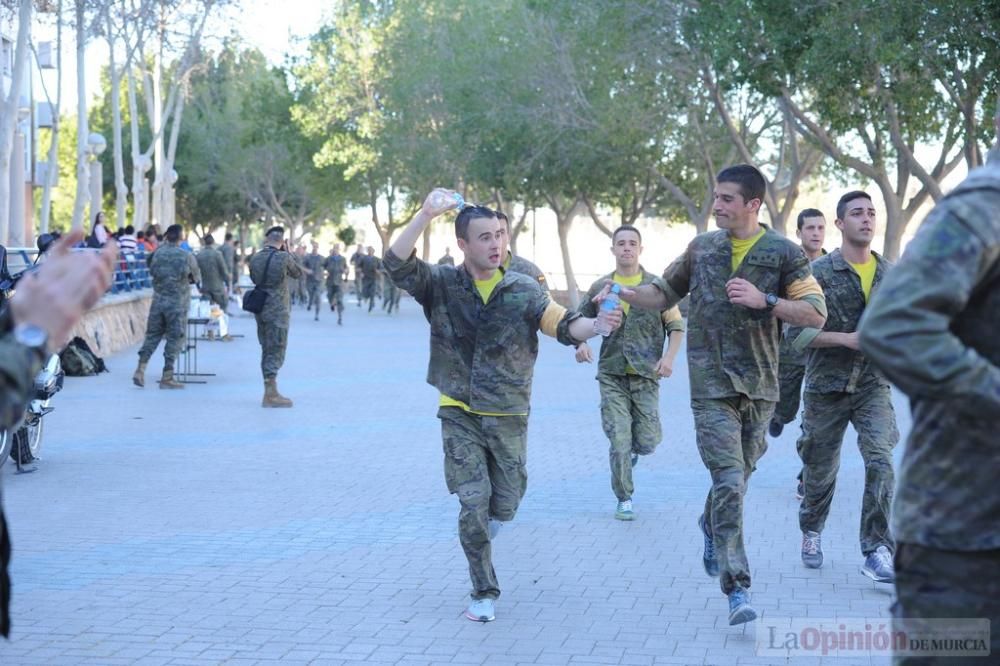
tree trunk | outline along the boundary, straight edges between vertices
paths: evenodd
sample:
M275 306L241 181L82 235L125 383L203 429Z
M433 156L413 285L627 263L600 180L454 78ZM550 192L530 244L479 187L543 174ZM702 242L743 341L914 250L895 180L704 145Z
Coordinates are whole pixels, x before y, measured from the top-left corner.
M52 182L58 169L58 152L60 129L63 66L61 57L62 49L62 1L57 2L57 11L56 64L57 76L56 89L56 101L52 115L52 127L50 131L50 143L47 155L47 171L46 181L43 185L41 210L40 215L40 233L48 233L50 224L52 195L53 187Z
M19 0L18 26L11 83L11 87L3 104L0 125L0 243L7 244L12 225L23 225L23 220L10 220L10 204L11 196L24 197L23 184L14 192L10 192L13 143L18 120L18 110L20 98L20 92L24 82L27 65L28 42L31 24L32 10L32 0ZM17 159L23 159L18 154Z
M77 186L71 226L75 230L83 228L84 215L89 197L88 141L89 135L85 78L85 51L86 45L85 0L76 0L77 62ZM91 211L88 227L92 232L93 219L98 211Z
M106 15L106 25L109 50L109 66L111 85L111 100L113 127L112 132L112 144L116 203L116 225L122 229L127 223L126 217L128 189L125 182L122 149L122 128L120 104L121 73L115 63L113 35L109 8Z
M558 218L557 223L561 254L562 256L567 285L568 298L571 307L575 309L579 304L580 297L579 292L579 288L573 271L569 249L568 238L571 227L576 215L576 208L574 205L567 214Z
M900 199L894 191L888 180L880 180L878 184L886 206L886 219L883 254L886 259L893 262L898 259L901 246L901 240L909 220L902 206Z

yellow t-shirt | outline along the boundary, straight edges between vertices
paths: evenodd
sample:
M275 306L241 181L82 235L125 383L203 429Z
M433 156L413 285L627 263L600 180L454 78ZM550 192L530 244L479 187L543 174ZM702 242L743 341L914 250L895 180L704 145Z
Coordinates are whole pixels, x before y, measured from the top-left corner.
M877 267L877 263L874 257L870 255L868 261L863 264L856 264L848 262L859 276L866 303L868 302Z
M765 233L765 229L761 228L759 232L750 238L743 240L730 236L732 247L732 271L736 271L752 247Z
M624 287L635 287L640 285L642 278L642 274L640 270L635 276L623 276L615 272L612 278L614 282ZM624 301L619 301L624 315L628 315L630 304Z
M465 403L441 393L439 401L439 406L444 407L458 407L469 413L485 416L511 416L515 415L522 416L528 415L525 413L513 414L484 412L473 410ZM486 303L496 286L503 279L503 272L497 269L492 276L485 280L474 280L474 283L484 303Z

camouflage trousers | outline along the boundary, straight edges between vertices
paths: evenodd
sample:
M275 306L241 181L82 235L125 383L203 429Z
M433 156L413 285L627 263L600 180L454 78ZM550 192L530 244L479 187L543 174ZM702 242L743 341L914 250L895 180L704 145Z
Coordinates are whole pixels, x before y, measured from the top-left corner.
M858 434L858 445L864 462L865 478L860 527L860 544L863 555L872 552L882 545L894 550L889 527L889 514L894 486L892 451L899 438L889 387L874 386L854 393L805 393L802 433L796 446L803 463L803 481L805 493L798 512L801 531L822 532L831 506L840 460L840 453L846 428L850 421Z
M775 409L773 419L784 425L793 422L798 415L801 399L802 385L805 373L805 366L792 363L779 363L779 383L780 397Z
M343 293L343 287L339 284L327 284L327 296L331 309L336 309L337 313L342 313L344 308Z
M659 414L659 385L656 381L637 375L614 375L602 373L598 375L601 399L601 415L603 429L610 442L609 455L612 490L619 501L630 500L634 491L631 458L633 454L647 455L653 452L662 439L662 432Z
M363 283L361 295L362 300L369 303L369 311L373 310L376 293L377 284L375 279L365 279Z
M257 327L257 334L261 349L261 371L264 379L272 379L276 377L284 361L287 344L288 328L278 326L262 320L259 314L255 316Z
M318 316L321 298L320 297L320 283L318 282L306 282L306 288L308 297L307 306L307 310L310 311L315 310Z
M461 506L459 517L459 538L467 559L473 589L471 595L474 599L499 597L500 591L493 564L488 528L489 517L505 522L513 519L526 489L527 480L526 455L527 416L509 416L491 417L472 414L456 407L441 407L438 412L442 427L445 478L449 492L457 495Z
M207 290L202 292L205 297L207 297L210 302L219 306L223 312L226 312L227 306L227 300L224 290Z
M705 524L713 539L720 572L720 583L723 593L728 595L735 587L750 588L751 578L743 538L743 503L749 479L759 459L767 449L765 433L776 403L770 401L749 399L743 395L718 399L691 399L699 453L711 476L712 484L704 505Z
M159 307L154 304L151 308L148 315L146 333L144 342L138 353L141 362L148 362L162 339L166 339L164 351L164 368L172 370L178 355L184 349L186 337L187 311L180 309L172 309Z
M904 631L912 636L917 635L922 619L953 619L984 618L990 620L990 658L895 657L894 664L909 666L940 664L988 663L1000 654L1000 580L995 572L1000 571L1000 550L974 551L946 551L909 543L899 543L894 558L896 600L891 607L893 618L893 631Z

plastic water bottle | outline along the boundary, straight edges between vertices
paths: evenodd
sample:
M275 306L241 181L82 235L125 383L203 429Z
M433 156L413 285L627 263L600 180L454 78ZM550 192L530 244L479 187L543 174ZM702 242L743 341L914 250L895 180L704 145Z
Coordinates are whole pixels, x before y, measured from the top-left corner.
M609 313L618 307L620 300L620 284L614 283L611 287L610 291L607 295L601 302L595 326L595 330L601 335L605 337L609 336L613 330L607 319Z
M464 207L465 203L464 199L459 193L455 192L450 195L441 191L435 191L432 197L431 203L434 208L439 208L453 204L453 208L460 210Z

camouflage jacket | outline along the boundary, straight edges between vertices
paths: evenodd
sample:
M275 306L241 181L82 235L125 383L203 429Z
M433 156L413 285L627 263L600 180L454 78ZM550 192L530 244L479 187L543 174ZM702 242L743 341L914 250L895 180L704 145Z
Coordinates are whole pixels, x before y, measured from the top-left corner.
M793 341L789 336L789 330L792 326L782 323L782 336L779 348L779 366L792 365L804 368L807 362L808 354L805 349L798 349L793 346ZM828 254L826 250L822 249L822 257Z
M548 285L543 271L536 265L530 261L521 257L514 255L508 251L508 259L502 263L501 268L505 272L509 271L526 275L538 282L546 292L549 291Z
M666 334L673 331L684 331L684 324L679 309L675 306L667 310L657 311L630 307L620 327L602 339L597 374L625 375L630 366L638 375L655 380L660 380L655 367L662 356ZM582 300L578 309L582 316L593 318L598 315L598 305L592 301L607 282L613 279L614 271L594 282ZM641 268L642 274L641 285L651 284L657 276Z
M326 284L332 286L342 284L347 268L347 263L345 257L341 255L330 255L324 260L323 267L327 271Z
M154 294L151 308L177 310L187 312L190 306L190 282L201 282L201 273L194 255L182 249L178 245L164 242L149 257L147 264L152 280Z
M726 290L727 280L736 277L746 279L764 293L774 293L783 298L792 298L787 289L794 283L813 281L808 260L801 247L761 224L766 231L750 250L734 273L732 269L732 247L728 232L721 230L701 234L691 241L684 253L668 266L663 275L652 282L666 295L668 308L674 306L686 295L691 294L687 323L687 354L692 398L711 399L743 395L751 399L778 400L778 350L782 324L769 311L752 309L730 303ZM820 313L825 315L825 302L817 287L816 293L804 296Z
M261 251L255 253L250 262L250 277L256 288L264 288L268 294L262 312L255 316L260 320L282 328L287 328L289 324L290 302L289 279L296 280L302 276L302 271L295 257L288 252L278 250L266 245ZM274 255L264 275L268 257Z
M1000 300L1000 159L992 158L987 165L971 172L966 180L944 197L928 216L867 309L860 326L862 349L911 400L913 423L897 477L898 483L892 513L895 540L944 550L975 551L1000 549L1000 495L995 476L1000 455Z
M381 264L381 260L373 255L365 255L359 259L356 265L356 272L362 276L363 281L369 282L377 280L379 269Z
M865 354L842 346L814 348L807 347L820 333L820 329L790 327L788 335L795 350L808 354L803 390L815 393L856 392L871 386L889 386L888 382L879 370L872 365ZM823 290L826 298L828 318L821 332L855 332L867 305L862 288L860 277L843 256L839 248L812 263L813 273ZM876 253L872 253L877 264L869 298L873 298L892 264Z
M218 247L218 251L222 254L227 270L227 272L231 280L230 284L234 286L235 282L234 276L236 275L236 255L235 246L224 244Z
M417 259L414 252L406 261L388 251L383 262L396 286L409 292L422 307L430 326L430 358L427 381L442 393L466 404L474 411L510 414L528 412L534 366L538 349L537 334L543 323L543 317L559 311L563 313L553 332L561 344L574 346L579 343L569 335L569 323L580 315L567 312L551 300L535 281L519 273L507 272L496 286L485 305L464 266L432 265Z
M317 286L321 281L324 262L324 258L319 253L309 253L302 259L302 266L311 271L311 274L305 275L306 284L309 286Z
M221 291L230 284L230 271L226 265L225 260L221 252L212 246L208 246L201 249L195 257L201 273L201 287L203 291Z
M20 422L26 406L34 393L34 380L42 365L42 360L36 352L16 341L8 321L0 326L0 430L9 430ZM1 319L7 320L6 312ZM2 308L7 308L5 303Z

